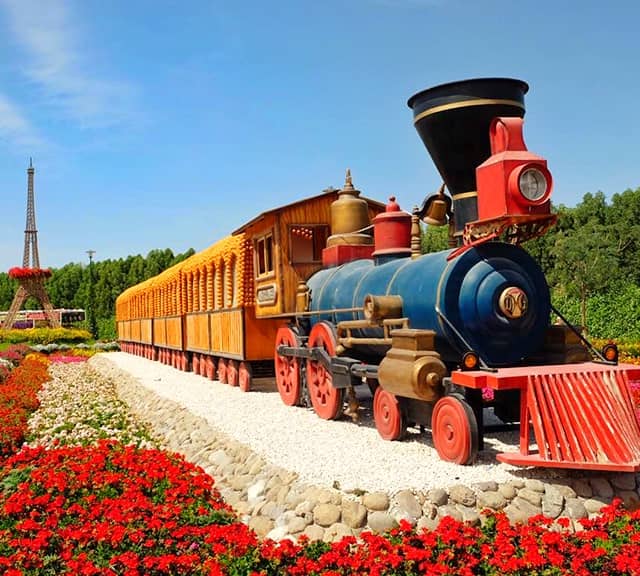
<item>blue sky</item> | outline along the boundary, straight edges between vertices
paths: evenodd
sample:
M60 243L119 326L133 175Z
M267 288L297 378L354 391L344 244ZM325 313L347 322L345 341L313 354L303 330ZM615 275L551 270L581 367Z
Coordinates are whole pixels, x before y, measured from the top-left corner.
M529 82L525 135L529 149L546 157L555 180L554 202L574 206L586 192L603 191L607 196L640 186L640 91L638 26L640 3L628 1L384 0L261 1L147 0L0 0L0 183L3 224L0 228L0 271L21 263L25 221L26 169L31 155L36 169L36 210L42 266L88 261L85 250L95 249L97 261L168 247L177 252L203 249L262 211L343 184L345 168L351 168L356 186L367 196L384 201L392 193L407 210L438 189L440 179L414 129L406 100L415 92L440 83L477 76L510 76Z

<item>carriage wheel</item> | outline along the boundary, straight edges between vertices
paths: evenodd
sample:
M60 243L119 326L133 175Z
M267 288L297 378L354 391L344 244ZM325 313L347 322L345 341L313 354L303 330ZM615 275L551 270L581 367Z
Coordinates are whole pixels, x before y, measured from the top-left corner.
M237 362L234 360L229 360L227 364L227 383L231 386L238 386L238 373Z
M215 359L211 356L207 355L205 363L206 367L205 369L206 373L206 377L210 380L214 380L215 378Z
M474 413L466 401L455 396L445 396L436 402L432 416L432 432L434 445L441 459L463 465L473 462L478 454L479 439L477 422Z
M384 390L379 386L375 392L373 404L373 414L377 429L380 435L383 439L392 441L402 438L406 430L406 422L397 397L393 394Z
M218 380L220 383L227 384L227 360L224 358L220 358L218 361L218 367L217 371L218 375Z
M195 374L199 374L199 365L200 361L199 354L193 354L192 363L192 372Z
M318 416L328 420L337 418L341 412L343 401L343 389L337 389L333 387L331 373L318 361L307 359L307 386L313 407ZM332 326L325 322L319 322L311 330L308 341L308 348L323 347L330 356L335 356L336 344L336 337Z
M249 362L240 362L238 372L238 381L241 391L246 392L250 391L251 387L252 379L252 373L251 366Z
M282 345L290 347L300 346L299 337L294 330L287 326L282 326L277 332L275 344L275 354L274 358L276 382L279 393L284 404L290 406L294 406L299 405L301 393L300 363L298 357L280 356L277 352L278 346Z

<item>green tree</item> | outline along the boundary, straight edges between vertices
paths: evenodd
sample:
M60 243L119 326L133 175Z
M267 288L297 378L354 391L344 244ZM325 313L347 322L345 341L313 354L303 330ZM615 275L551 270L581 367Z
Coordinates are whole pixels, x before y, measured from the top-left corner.
M580 303L580 319L582 326L587 327L587 302L590 297L619 281L616 253L614 247L614 238L609 227L592 221L572 231L559 234L552 249L552 253L555 260L551 278L560 294L577 297Z

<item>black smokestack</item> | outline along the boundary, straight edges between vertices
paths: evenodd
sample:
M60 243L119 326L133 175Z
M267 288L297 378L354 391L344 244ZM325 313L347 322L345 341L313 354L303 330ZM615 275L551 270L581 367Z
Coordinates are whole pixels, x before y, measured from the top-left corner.
M477 220L477 188L475 176L475 168L490 156L489 128L492 120L499 116L524 117L524 96L529 86L521 80L504 78L488 78L483 79L473 79L443 84L417 93L408 100L408 106L413 110L415 126L453 198L456 235L461 235L466 222Z

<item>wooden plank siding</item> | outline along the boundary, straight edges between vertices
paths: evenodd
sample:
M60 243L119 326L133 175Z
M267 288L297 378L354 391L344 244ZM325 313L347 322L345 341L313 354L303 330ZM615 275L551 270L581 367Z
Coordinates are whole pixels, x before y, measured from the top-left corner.
M208 316L208 313L194 313L186 315L186 332L187 350L199 352L209 352L211 349L211 339Z
M236 309L220 310L209 313L209 317L211 336L211 346L210 350L212 354L241 360L245 359L244 354L244 345L245 335L243 319L244 311L241 307Z
M153 320L153 328L154 342L153 342L155 346L164 347L166 346L166 320L163 318L157 318Z
M140 320L140 342L147 344L153 344L153 332L152 319L148 318Z
M182 317L178 316L165 319L166 323L166 343L167 347L172 349L183 350L183 326Z

